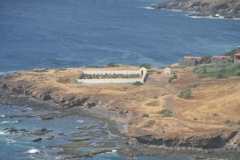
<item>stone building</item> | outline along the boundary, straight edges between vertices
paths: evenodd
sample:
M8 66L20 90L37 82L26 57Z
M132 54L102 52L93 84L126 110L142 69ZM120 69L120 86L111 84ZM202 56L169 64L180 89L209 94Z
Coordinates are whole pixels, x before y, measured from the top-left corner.
M183 58L179 59L179 66L196 66L202 63L201 58L202 57L194 56L184 56Z
M164 69L164 74L171 74L172 73L171 68L168 67Z
M239 52L235 54L234 55L234 63L240 63L240 52Z
M233 63L233 58L230 56L213 56L211 60L211 63L220 63L218 64L223 63Z

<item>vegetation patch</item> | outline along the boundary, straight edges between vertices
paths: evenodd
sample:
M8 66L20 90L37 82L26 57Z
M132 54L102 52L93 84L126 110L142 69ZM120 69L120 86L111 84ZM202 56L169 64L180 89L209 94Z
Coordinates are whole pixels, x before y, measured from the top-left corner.
M106 67L115 67L116 66L114 62L110 62L106 64Z
M133 85L138 86L140 86L144 84L138 81L136 82L134 82Z
M147 63L143 63L138 67L142 68L143 67L147 69L151 69L151 64Z
M236 124L235 123L235 122L228 119L229 120L225 120L224 123L228 125L230 127L231 127Z
M148 117L150 116L146 113L142 113L140 117L142 118L144 117Z
M152 101L148 103L147 102L146 106L159 106L159 102L157 101Z
M181 90L178 96L178 97L186 99L189 99L191 94L191 89L189 88L185 88L181 89Z
M167 117L172 117L172 111L168 109L163 109L157 112L157 113L163 116L161 116L162 118Z
M238 63L231 63L225 64L219 63L212 63L210 64L204 64L194 68L192 71L193 72L197 74L199 78L208 77L215 77L219 79L220 78L225 78L231 76L240 76L240 64Z

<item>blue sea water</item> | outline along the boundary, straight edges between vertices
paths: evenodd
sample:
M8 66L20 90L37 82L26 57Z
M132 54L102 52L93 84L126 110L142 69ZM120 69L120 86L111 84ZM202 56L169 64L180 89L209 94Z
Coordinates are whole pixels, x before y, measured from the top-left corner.
M240 21L216 18L191 18L187 16L188 12L184 12L165 10L158 10L148 9L150 5L165 1L166 0L54 0L0 0L0 75L13 71L37 68L50 68L73 67L92 65L103 65L111 61L124 64L137 65L146 62L156 66L162 66L177 62L179 58L185 55L202 55L208 53L214 55L219 55L240 45ZM44 150L43 146L22 137L15 137L11 135L6 135L0 131L0 159L41 159L41 158L50 159L48 154ZM36 118L32 118L31 122L23 118L20 124L13 119L7 123L2 123L9 120L1 116L0 123L0 130L12 126L20 128L23 127L45 126L46 124L41 122ZM57 125L63 123L72 127L77 117L68 117L65 119L57 119L53 121L55 129L62 129ZM90 159L128 159L119 155L115 152L97 155ZM180 160L191 159L186 157L173 158L153 157L137 157L137 159L145 159ZM7 110L5 106L0 106L0 114L14 113L14 109ZM40 158L31 153L28 153L35 150L43 150L46 155L39 154ZM54 143L65 143L64 139L56 137L60 141L54 141ZM57 156L53 158L62 158Z
M207 53L215 55L221 54L228 50L235 48L240 44L240 20L235 20L204 18L192 18L188 17L186 12L175 12L168 10L157 10L149 9L146 7L165 0L61 0L0 0L0 72L4 72L27 69L42 68L76 67L90 65L103 65L110 61L127 64L138 65L144 62L148 62L155 66L162 66L177 62L179 58L185 55L202 55Z

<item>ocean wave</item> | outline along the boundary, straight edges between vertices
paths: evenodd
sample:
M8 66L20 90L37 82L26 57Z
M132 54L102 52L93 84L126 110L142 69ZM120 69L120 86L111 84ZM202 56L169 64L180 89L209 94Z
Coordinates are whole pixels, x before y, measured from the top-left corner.
M29 150L26 152L32 154L35 153L39 153L41 152L37 149L33 148Z
M0 135L5 135L9 133L3 132L5 131L0 131Z
M149 9L155 9L149 6L145 6L147 7L140 7L138 8Z
M0 115L0 117L5 117L7 115Z
M13 123L17 123L21 121L19 120L15 121L2 121L1 124L6 124Z
M8 138L6 139L7 141L7 143L15 143L16 141L12 139Z
M77 122L81 123L85 122L82 120L77 120Z

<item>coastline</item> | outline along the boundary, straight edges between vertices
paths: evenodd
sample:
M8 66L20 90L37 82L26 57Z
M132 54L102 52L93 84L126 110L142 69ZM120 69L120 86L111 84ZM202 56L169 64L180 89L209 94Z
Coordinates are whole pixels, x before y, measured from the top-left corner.
M229 146L225 146L218 149L211 149L195 148L187 145L183 146L172 146L156 145L155 138L150 136L146 133L142 136L142 140L136 140L136 138L126 130L122 133L119 132L127 127L131 126L132 115L136 114L129 111L125 111L122 109L114 109L111 107L118 107L116 106L110 106L101 108L97 105L90 105L90 107L86 107L97 101L93 100L85 105L73 105L73 103L67 103L72 106L62 105L51 100L45 100L48 95L44 94L47 92L41 93L46 96L34 96L27 91L26 83L22 83L15 86L3 84L1 86L0 95L0 99L3 99L2 104L9 105L14 105L23 106L27 104L31 106L37 110L56 110L62 113L69 113L72 115L77 115L79 116L84 113L86 115L93 118L99 118L109 123L116 119L117 124L114 123L107 128L113 133L122 137L126 137L123 139L113 140L121 146L118 150L118 153L122 154L128 157L133 157L139 155L157 156L180 155L185 155L191 156L197 158L223 158L236 159L239 152L236 148ZM14 74L20 74L18 73L14 73L8 78L14 78ZM169 137L168 141L174 141L173 137ZM127 151L123 150L123 148L128 148L131 150ZM94 110L94 108L100 108L101 111L98 110ZM124 124L126 127L121 128L118 126L123 126ZM104 117L107 113L110 117ZM63 114L60 116L65 116L69 114ZM200 136L200 140L201 139L205 138ZM179 141L178 137L175 138ZM237 134L235 133L233 137ZM141 138L141 136L138 137Z
M182 0L174 1L169 1L157 4L152 5L151 7L154 9L164 9L177 10L189 12L195 12L188 15L188 16L193 17L207 17L211 16L213 18L219 18L234 19L238 19L239 21L240 15L238 12L239 10L236 6L240 5L239 4L239 2L235 1L226 1L228 0L223 1L219 1L213 2L209 0L202 1L196 0L186 0L188 1Z

